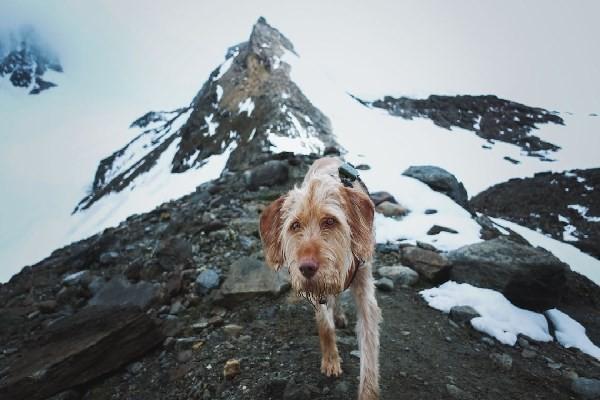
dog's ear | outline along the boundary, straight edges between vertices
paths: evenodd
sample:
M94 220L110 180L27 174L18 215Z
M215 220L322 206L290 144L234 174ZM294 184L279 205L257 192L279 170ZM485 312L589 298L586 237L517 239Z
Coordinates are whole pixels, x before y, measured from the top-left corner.
M260 217L260 235L263 245L267 265L275 270L279 269L283 262L283 254L281 242L282 216L281 208L285 199L283 196L273 202L266 208L263 211Z
M368 195L361 191L356 189L346 187L342 187L342 191L343 205L351 231L352 241L352 251L355 257L363 261L370 260L372 257L374 249L374 236L373 229L374 211L374 206Z

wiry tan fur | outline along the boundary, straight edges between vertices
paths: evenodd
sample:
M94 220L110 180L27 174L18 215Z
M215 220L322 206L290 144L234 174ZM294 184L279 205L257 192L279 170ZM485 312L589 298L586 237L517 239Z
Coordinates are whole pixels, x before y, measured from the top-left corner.
M307 298L315 305L317 324L322 352L321 371L328 376L338 376L342 373L341 361L336 344L335 327L346 323L336 298L350 281L354 269L358 268L350 287L357 304L357 333L361 357L359 395L359 400L379 399L379 325L381 321L381 313L377 304L371 268L374 245L373 218L375 208L365 191L355 184L353 188L343 187L338 174L338 169L342 162L338 159L328 157L317 160L310 168L301 186L295 188L269 205L261 215L260 228L267 264L277 270L282 267L289 269L292 287L297 294ZM318 267L316 274L311 278L306 278L299 269L304 260L314 260Z

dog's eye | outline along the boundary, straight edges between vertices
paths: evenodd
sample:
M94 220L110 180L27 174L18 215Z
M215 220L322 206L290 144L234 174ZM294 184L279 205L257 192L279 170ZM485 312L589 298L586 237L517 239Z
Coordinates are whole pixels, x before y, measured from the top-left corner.
M299 230L301 226L299 222L300 221L295 221L295 222L291 224L290 229L293 231L297 231Z
M332 228L334 225L335 227L336 222L335 218L331 217L326 217L328 218L323 219L322 224L323 227L328 228Z

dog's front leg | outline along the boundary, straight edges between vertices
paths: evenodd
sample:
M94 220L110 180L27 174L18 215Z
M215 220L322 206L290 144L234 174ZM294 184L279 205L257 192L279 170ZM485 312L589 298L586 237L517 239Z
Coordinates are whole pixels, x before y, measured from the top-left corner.
M379 399L379 325L381 321L381 312L378 306L375 294L375 288L371 270L371 264L369 262L360 268L352 285L352 291L355 298L357 310L357 334L359 343L360 357L360 369L359 400L374 400Z
M342 372L341 365L341 360L337 349L333 309L334 305L334 299L331 297L327 305L321 304L317 305L316 312L316 319L319 333L321 352L322 350L321 372L327 376L340 376Z

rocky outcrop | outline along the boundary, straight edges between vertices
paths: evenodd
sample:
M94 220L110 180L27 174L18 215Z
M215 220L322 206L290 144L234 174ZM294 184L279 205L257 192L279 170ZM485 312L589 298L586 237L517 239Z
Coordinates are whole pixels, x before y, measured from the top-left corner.
M537 129L537 124L551 123L560 124L564 123L561 117L552 112L542 109L499 98L493 95L481 96L462 95L454 96L431 95L426 99L413 99L405 97L395 98L388 96L381 100L376 100L371 102L361 101L364 105L385 109L392 115L398 116L406 119L411 119L419 117L431 119L436 125L450 130L453 126L468 130L491 142L500 141L517 145L529 154L547 160L547 151L557 151L560 147L542 140L532 134L533 130Z
M404 175L416 179L424 183L434 190L442 193L448 196L465 209L469 209L467 192L463 184L457 180L455 176L442 168L435 166L412 166L402 173Z
M22 27L19 31L11 33L7 40L0 38L0 79L6 78L13 86L29 90L29 94L37 94L52 87L56 86L56 84L45 79L46 72L51 71L62 73L63 69L55 53L44 44L33 28L29 27Z
M339 147L334 139L328 118L312 105L299 88L290 78L291 60L298 57L291 42L261 17L254 26L248 41L234 46L228 50L225 62L214 70L190 104L170 112L150 112L133 122L131 127L141 132L128 144L100 162L90 192L77 206L74 212L84 210L100 199L112 192L119 192L133 185L138 177L156 168L166 168L166 173L180 174L204 166L211 156L224 154L227 158L226 169L232 171L246 170L267 161L273 152L290 151L305 153L324 154L326 148L332 146Z
M91 307L74 316L58 322L26 346L27 350L17 355L5 375L0 377L0 397L14 400L25 399L30 400L45 399L64 390L84 384L124 365L161 343L164 337L157 325L143 313L131 308L103 308Z
M536 174L530 178L517 178L493 186L473 197L470 201L471 208L488 215L503 218L550 235L554 238L568 243L595 257L600 259L600 168L582 170L575 170L558 173L545 172Z
M494 289L504 294L506 298L519 307L539 311L543 311L556 307L565 293L567 274L570 268L550 253L540 248L534 248L516 243L504 238L498 238L492 240L462 247L449 253L448 258L453 264L450 274L450 279L462 283L468 283L474 286Z

